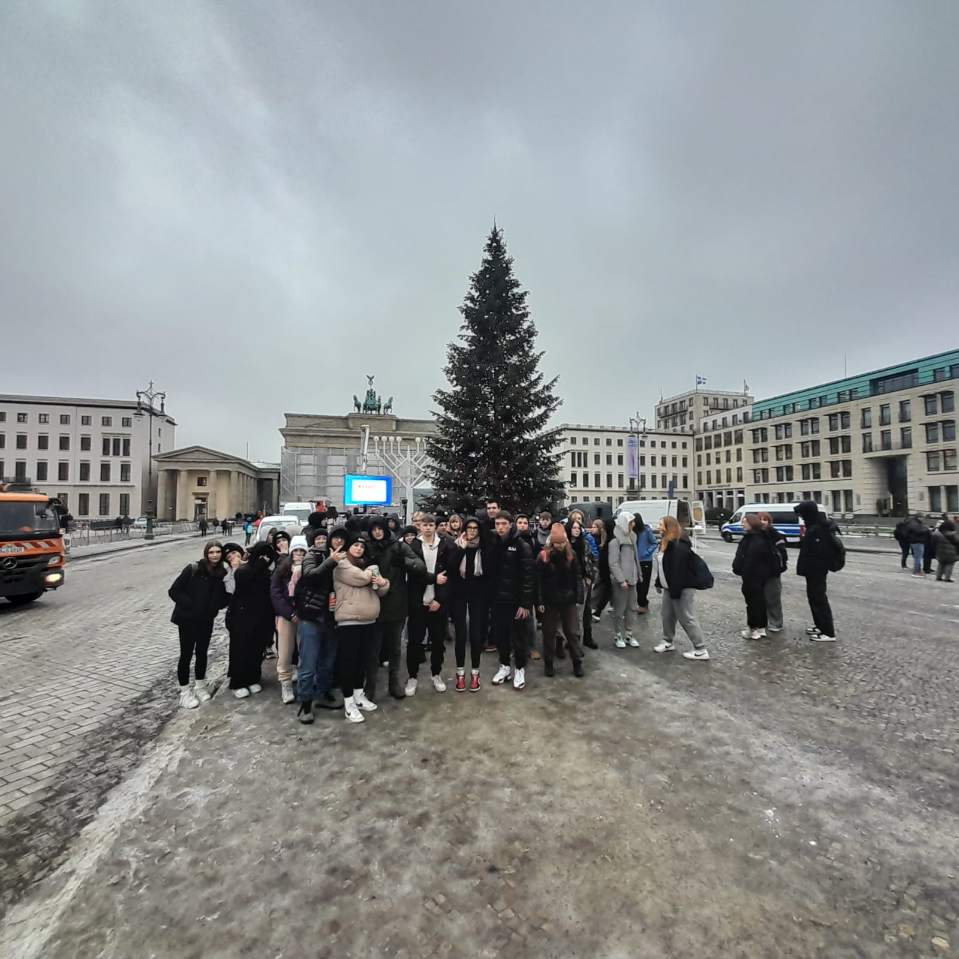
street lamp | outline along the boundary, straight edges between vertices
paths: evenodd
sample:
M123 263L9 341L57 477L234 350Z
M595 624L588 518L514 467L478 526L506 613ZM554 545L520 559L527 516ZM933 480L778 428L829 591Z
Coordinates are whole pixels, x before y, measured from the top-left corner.
M634 463L629 464L631 468L635 463L635 477L637 496L639 495L638 491L642 489L641 482L641 472L639 466L640 461L639 450L639 437L640 431L645 438L647 427L647 421L645 417L641 417L638 412L634 415L629 417L629 427L631 432L630 441L630 454L634 459Z
M160 400L159 415L165 415L165 392L155 391L152 379L146 389L136 391L137 401L136 417L141 418L145 415L144 404L146 404L146 412L149 416L149 446L148 479L146 513L147 524L144 538L151 541L154 537L153 525L154 515L152 476L153 444L153 420L155 413L155 401Z

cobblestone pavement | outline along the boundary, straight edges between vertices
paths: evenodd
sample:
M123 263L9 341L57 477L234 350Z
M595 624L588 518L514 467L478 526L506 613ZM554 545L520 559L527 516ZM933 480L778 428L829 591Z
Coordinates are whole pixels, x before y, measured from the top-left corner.
M564 956L939 956L957 953L959 892L956 742L959 678L959 589L903 573L889 557L858 555L829 583L841 642L813 645L802 634L808 618L799 578L787 573L783 638L760 643L741 641L742 600L729 567L733 548L709 542L702 548L717 577L716 589L700 596L700 613L714 659L706 665L654 654L659 604L640 626L641 650L614 650L604 622L581 682L564 666L552 681L534 667L525 693L488 686L493 659L484 658L485 687L479 695L422 691L410 701L388 702L361 727L320 712L315 727L301 728L271 682L263 695L241 703L222 693L201 710L171 716L174 639L164 589L189 552L176 546L89 566L83 600L0 615L4 649L18 674L38 676L43 692L7 695L4 735L37 751L32 799L3 822L10 909L0 932L0 954L20 956ZM31 734L38 721L69 747L66 759ZM79 723L92 725L74 741L56 735ZM107 786L120 784L98 810Z

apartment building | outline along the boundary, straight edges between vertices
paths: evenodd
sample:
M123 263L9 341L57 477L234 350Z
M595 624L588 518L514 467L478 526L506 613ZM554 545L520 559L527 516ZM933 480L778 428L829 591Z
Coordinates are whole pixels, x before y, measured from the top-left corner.
M695 484L695 498L703 501L706 508L722 508L730 513L746 503L746 434L752 415L752 407L739 405L726 412L701 418L699 430L695 438L696 475Z
M835 514L959 511L959 469L957 465L956 392L959 375L959 350L953 350L766 399L752 404L752 422L745 432L745 476L748 499L782 503L811 497Z
M656 405L655 414L656 429L662 431L677 431L699 434L704 419L729 413L751 405L753 400L744 382L744 391L738 392L707 390L703 387L662 400Z
M561 459L560 477L565 485L565 503L605 501L614 506L631 499L662 499L671 496L689 498L691 494L692 462L692 438L668 431L633 431L625 427L572 424L561 424L559 448Z
M149 499L151 418L147 409L138 417L136 400L109 400L0 394L0 477L28 481L61 500L77 520L112 518L121 515L141 516ZM174 449L176 422L170 415L155 408L152 420L153 454ZM153 499L155 503L157 474L153 471Z

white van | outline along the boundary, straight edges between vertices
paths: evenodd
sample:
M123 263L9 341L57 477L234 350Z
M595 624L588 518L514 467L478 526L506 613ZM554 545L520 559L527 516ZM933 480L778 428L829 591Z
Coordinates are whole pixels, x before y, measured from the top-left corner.
M693 533L705 532L705 510L703 502L672 498L674 499L651 499L626 501L616 507L615 512L639 513L645 523L656 531L663 516L672 516L678 520L681 526Z
M720 527L721 537L730 544L746 534L741 521L746 514L764 512L769 513L772 518L774 528L783 534L788 542L797 543L801 541L803 524L795 509L799 502L791 503L758 503L748 504L738 508L731 518ZM820 512L829 517L822 504L818 504Z
M301 521L296 514L288 515L275 515L262 518L256 532L255 542L265 542L273 530L284 530L292 537L300 534L304 525L306 525L306 520Z
M308 518L315 510L315 506L309 502L292 502L281 504L279 513L285 516L290 516L294 515L302 521L301 526L307 525Z

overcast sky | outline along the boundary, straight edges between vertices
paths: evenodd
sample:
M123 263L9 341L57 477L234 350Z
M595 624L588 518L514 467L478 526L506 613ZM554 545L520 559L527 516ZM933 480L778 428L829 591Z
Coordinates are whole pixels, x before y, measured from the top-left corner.
M0 391L130 397L151 378L166 391L181 445L196 444L278 460L284 411L346 413L371 372L400 415L425 416L460 319L457 310L494 218L502 227L537 325L547 374L559 374L563 421L620 424L703 375L714 388L741 389L745 378L758 398L841 376L845 353L850 374L959 345L959 255L959 2L938 2L502 2L103 2L7 0L0 6Z

